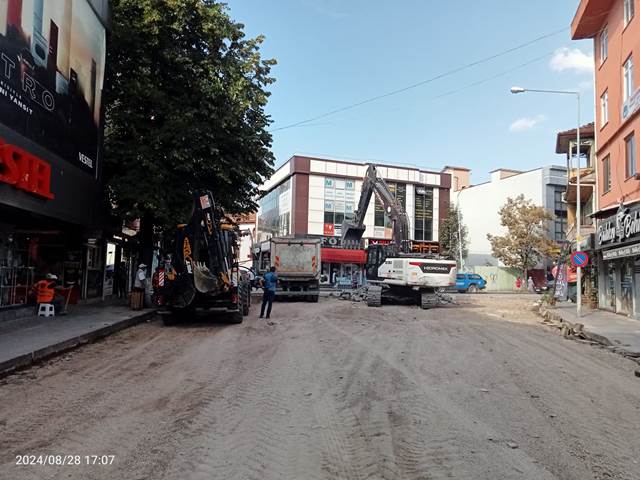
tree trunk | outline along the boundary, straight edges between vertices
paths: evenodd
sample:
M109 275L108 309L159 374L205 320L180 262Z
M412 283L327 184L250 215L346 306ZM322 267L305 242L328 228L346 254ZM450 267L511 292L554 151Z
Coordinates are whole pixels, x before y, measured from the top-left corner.
M153 261L153 244L154 240L153 236L154 226L153 217L147 213L143 215L140 221L140 229L139 236L140 234L139 255L139 263L143 263L147 265L149 273L152 267Z

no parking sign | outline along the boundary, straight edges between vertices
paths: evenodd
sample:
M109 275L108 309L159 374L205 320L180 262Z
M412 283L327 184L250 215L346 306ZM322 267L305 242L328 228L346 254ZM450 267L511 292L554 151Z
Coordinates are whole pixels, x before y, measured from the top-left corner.
M572 254L571 258L572 262L575 267L584 267L588 264L589 260L589 257L587 253L583 251L577 251Z

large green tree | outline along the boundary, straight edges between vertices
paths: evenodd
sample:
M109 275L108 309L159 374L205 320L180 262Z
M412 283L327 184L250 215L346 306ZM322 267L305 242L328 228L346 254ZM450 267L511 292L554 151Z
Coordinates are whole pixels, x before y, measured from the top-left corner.
M454 258L460 263L468 254L468 233L467 228L463 222L462 215L458 208L454 205L450 205L440 228L439 235L439 240L441 251L452 258ZM460 244L462 247L462 260L460 257Z
M486 235L492 247L493 256L502 261L505 265L522 271L526 280L528 270L534 268L546 255L550 255L558 245L548 237L547 228L549 221L554 218L547 209L534 205L532 201L526 200L522 194L514 198L509 198L499 211L502 226L506 227L508 233L504 236Z
M254 209L258 186L272 171L271 137L266 129L271 121L264 111L269 94L266 87L274 81L269 75L273 60L263 60L260 55L261 37L247 40L243 32L244 26L230 19L225 5L211 0L112 0L112 28L109 36L104 96L106 124L105 135L105 176L111 203L122 218L142 218L143 228L168 227L185 220L192 202L190 192L198 188L208 188L225 210L232 213Z

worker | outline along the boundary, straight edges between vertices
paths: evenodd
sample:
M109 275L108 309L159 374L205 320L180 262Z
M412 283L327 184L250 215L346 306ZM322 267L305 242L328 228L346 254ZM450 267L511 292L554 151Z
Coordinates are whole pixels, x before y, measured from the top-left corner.
M39 281L34 284L32 288L36 295L37 304L49 303L53 305L56 315L60 310L65 301L64 297L56 291L58 277L54 274L48 273L44 279Z
M276 291L276 287L278 278L276 273L276 268L272 266L269 271L263 277L261 281L261 285L263 289L263 298L260 316L259 318L264 318L265 308L268 304L266 315L266 319L270 318L272 307L272 303L275 297Z
M145 296L147 281L146 264L140 263L137 271L135 277L133 290L132 303L132 308L137 309L144 308L145 300L144 296Z

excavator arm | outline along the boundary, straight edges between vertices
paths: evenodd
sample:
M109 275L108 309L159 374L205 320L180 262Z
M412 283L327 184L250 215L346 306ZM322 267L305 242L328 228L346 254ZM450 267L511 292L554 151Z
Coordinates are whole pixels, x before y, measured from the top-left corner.
M342 243L345 248L359 248L365 230L364 221L368 206L374 193L383 206L386 213L393 223L393 231L392 235L393 241L399 253L409 253L411 249L409 234L408 216L383 179L378 176L375 165L369 163L363 182L360 199L353 220L344 220L342 227Z

